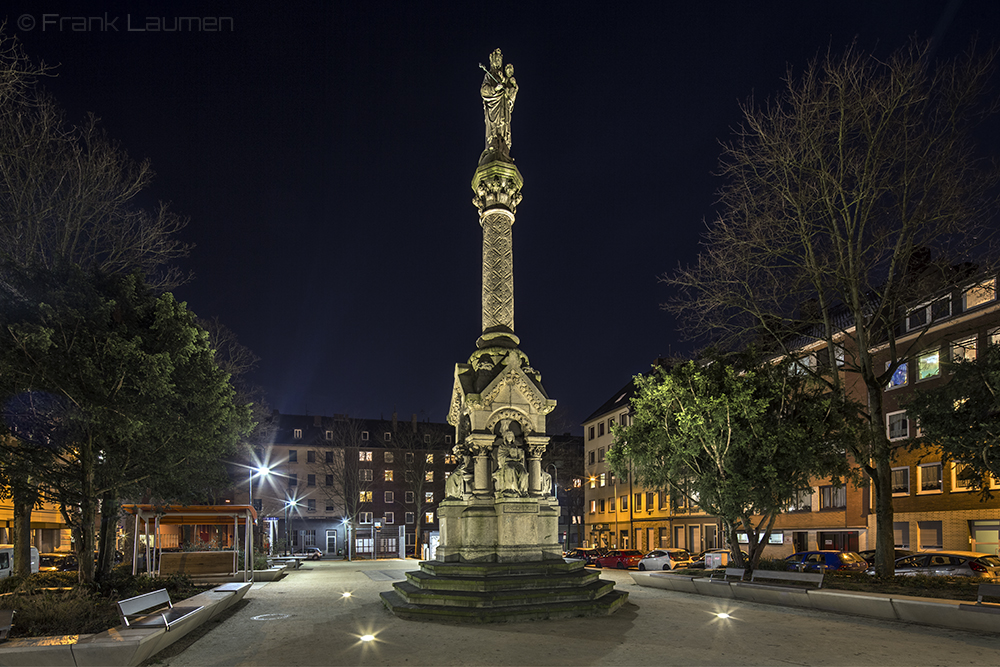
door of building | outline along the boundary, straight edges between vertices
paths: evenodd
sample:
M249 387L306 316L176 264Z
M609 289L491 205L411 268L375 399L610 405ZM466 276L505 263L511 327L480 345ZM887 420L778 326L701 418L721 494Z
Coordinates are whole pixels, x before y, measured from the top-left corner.
M683 526L677 526L674 530L674 548L685 548L686 543L685 538L685 531Z
M701 552L701 525L690 525L688 535L688 550L694 552Z
M981 553L1000 554L1000 521L990 520L974 520L970 522L970 527L972 539L972 550Z
M704 548L707 550L719 548L718 541L718 527L714 524L706 524L704 527Z
M326 531L326 553L331 554L337 554L337 534L336 530L328 529Z

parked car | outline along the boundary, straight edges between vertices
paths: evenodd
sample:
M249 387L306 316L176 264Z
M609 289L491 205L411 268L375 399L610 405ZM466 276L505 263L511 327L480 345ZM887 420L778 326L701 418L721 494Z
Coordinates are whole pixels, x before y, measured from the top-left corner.
M304 557L308 560L321 560L323 556L322 550L316 547L307 547L302 550L294 553L293 556L300 556Z
M14 548L12 544L4 544L0 546L0 579L10 576L12 572L14 556L13 555ZM35 573L39 572L40 559L38 551L36 547L30 547L31 572Z
M858 552L857 553L864 558L870 567L874 566L875 549L871 549ZM913 554L912 551L900 549L895 549L893 559L898 559Z
M78 568L78 562L75 554L62 552L63 553L44 553L39 555L39 572L56 571L76 571Z
M828 550L815 550L795 553L785 559L787 569L799 571L814 572L829 570L864 571L868 568L867 562L856 552Z
M677 548L668 548L666 549L658 549L651 551L643 557L638 563L638 568L640 571L649 570L671 570L681 567L687 567L692 561L691 555L686 550Z
M988 579L1000 579L1000 556L976 552L954 551L934 551L932 552L921 552L900 558L895 561L895 571L896 575L911 576L919 575L934 576L978 577ZM867 573L874 574L874 568L870 568Z
M619 549L610 551L605 555L596 559L596 567L611 568L625 569L637 566L643 555L642 551L634 550L626 550Z
M588 565L593 565L595 559L600 556L604 555L605 550L600 548L584 548L583 547L573 549L564 553L564 560L567 562L576 562L583 561Z

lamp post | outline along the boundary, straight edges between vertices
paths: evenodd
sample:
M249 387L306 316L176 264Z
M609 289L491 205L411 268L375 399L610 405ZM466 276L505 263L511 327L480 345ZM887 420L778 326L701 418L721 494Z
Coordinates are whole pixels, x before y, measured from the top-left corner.
M550 467L553 471L552 476L552 494L558 504L558 492L557 475L558 471L557 466L553 463L551 463L546 466L547 471ZM567 537L569 528L567 523ZM562 513L560 511L560 518L562 517ZM565 550L565 546L569 546L564 544L564 552ZM558 522L557 524L557 532L558 530Z
M289 511L292 506L296 506L299 504L294 500L290 499L286 499L285 508L286 555L291 555L290 531L289 526Z

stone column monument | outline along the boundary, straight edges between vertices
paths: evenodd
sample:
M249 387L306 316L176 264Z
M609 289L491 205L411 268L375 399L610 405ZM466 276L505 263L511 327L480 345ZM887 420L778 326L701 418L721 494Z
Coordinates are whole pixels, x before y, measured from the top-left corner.
M440 540L435 561L421 563L421 568L381 597L393 612L406 618L478 621L521 620L613 613L628 597L578 563L564 563L557 536L559 509L547 475L541 470L541 458L549 443L544 420L557 404L543 389L540 374L531 366L514 332L513 225L524 179L510 157L512 112L518 88L511 64L504 65L499 48L493 52L480 89L486 125L486 144L472 179L473 199L483 231L482 260L482 332L467 363L456 363L448 420L456 429L454 453L461 461L446 482L446 498L438 507Z

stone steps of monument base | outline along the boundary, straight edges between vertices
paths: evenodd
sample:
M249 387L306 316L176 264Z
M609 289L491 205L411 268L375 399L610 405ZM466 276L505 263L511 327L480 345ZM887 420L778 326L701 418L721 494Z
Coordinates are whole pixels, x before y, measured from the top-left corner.
M565 602L486 608L476 608L414 603L407 602L395 589L380 594L384 606L400 618L411 620L441 621L468 623L514 622L590 616L606 616L615 612L627 601L628 593L614 590L596 599L581 601Z
M473 608L483 609L579 602L598 599L614 591L614 582L598 580L592 583L572 588L553 588L492 591L464 591L430 590L415 586L408 581L395 583L393 587L397 594L408 604L426 604L435 606Z
M448 591L477 591L484 592L514 590L577 588L587 585L599 580L600 572L579 570L581 571L552 574L528 574L515 576L483 577L476 578L468 577L436 576L422 570L406 572L407 580L416 587L427 590Z
M420 564L420 569L436 576L459 577L470 577L474 578L533 575L553 575L584 571L585 563L580 561L566 563L562 558L553 560L500 563L493 562L483 563L455 562L423 561Z

